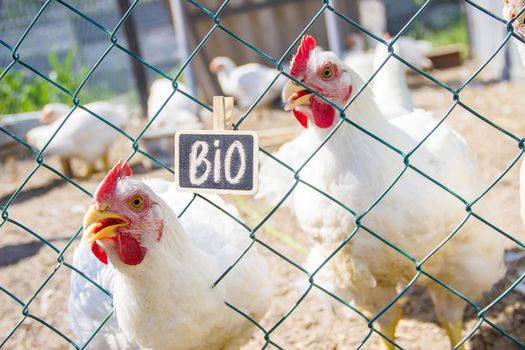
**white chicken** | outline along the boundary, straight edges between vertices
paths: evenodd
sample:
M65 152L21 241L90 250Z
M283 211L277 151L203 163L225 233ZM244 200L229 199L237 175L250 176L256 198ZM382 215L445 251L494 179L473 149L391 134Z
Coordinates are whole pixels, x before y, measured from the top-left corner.
M393 119L414 111L412 96L407 81L406 72L409 68L394 57L390 57L369 85L373 92L379 106L387 119ZM295 181L294 175L291 171L272 159L263 156L261 169L259 176L259 190L256 198L264 198L269 204L276 205L288 191ZM283 145L273 156L296 170L314 151L318 145L316 138L311 129L306 129L297 137ZM426 56L430 49L429 43L406 37L400 37L398 42L394 45L394 49L397 54L411 62L417 62L416 66L423 68L430 68L432 63ZM377 44L372 57L367 53L367 66L373 64L374 69L379 69L389 55L388 48L382 44ZM284 205L289 207L290 201L286 201ZM421 120L413 124L421 125ZM426 118L423 123L427 122Z
M80 158L88 164L84 177L88 177L96 172L95 163L101 158L105 169L109 170L108 150L115 140L117 131L90 113L78 107L70 116L43 153L44 156L59 156L65 176L72 177L76 175L70 170L69 162L70 158ZM124 127L128 119L127 110L123 105L117 105L106 102L94 102L85 105L84 107L119 128ZM50 124L40 126L30 130L26 135L26 139L29 144L39 150L43 148L67 116L67 113L62 115ZM46 113L51 113L55 119L58 113L63 113L63 107L55 112L48 108Z
M193 195L178 193L172 183L158 179L142 181L131 178L131 168L121 160L108 174L96 191L92 202L84 218L84 237L74 254L74 265L113 294L115 314L93 340L96 349L149 348L157 350L169 349L173 350L238 349L248 338L255 327L243 316L225 304L231 304L256 320L262 317L268 308L271 286L267 273L267 265L255 246L251 247L238 263L216 286L212 285L241 255L252 243L248 233L237 223L212 205L198 198L192 203L179 220L176 215L191 202ZM79 339L79 344L83 344L112 309L107 297L102 297L89 281L74 272L71 279L72 289L69 301L69 309L72 316L72 326ZM235 209L216 196L206 197L233 215L238 215Z
M426 69L432 67L432 63L427 56L431 49L431 43L423 40L417 40L410 37L400 36L396 42L396 53L397 53L413 65L421 69ZM378 54L377 49L379 48L382 53L385 46L381 43L377 43L375 49L366 51L362 50L352 50L345 54L343 59L346 64L351 67L355 67L354 70L363 80L368 80L379 67L379 64L383 62L376 60ZM389 34L384 34L387 39L391 38ZM403 68L403 72L405 72L407 68ZM375 79L374 79L374 81L380 81ZM375 84L373 81L372 86Z
M251 63L239 66L236 66L234 62L228 57L221 56L213 59L209 67L211 72L216 73L222 90L225 95L234 97L239 107L245 110L249 108L255 101L268 87L278 74L278 70L256 63ZM272 85L259 102L257 107L264 108L271 104L275 99L279 97L285 82L284 77L280 76Z
M504 0L503 16L506 20L510 20L516 17L525 6L525 0ZM525 224L525 162L522 161L520 168L519 183L520 181L520 191L521 213L522 220ZM525 39L525 12L513 22L514 29L516 34ZM525 44L521 43L516 40L515 41L522 64L525 66Z
M465 206L445 190L412 169L405 169L404 158L358 128L344 122L299 174L301 178L338 200L342 205L306 186L297 186L291 199L293 208L301 228L316 240L309 263L312 272L325 260L331 257L315 277L315 281L371 315L376 315L398 295L399 288L406 286L417 273L415 263L374 236L371 232L399 248L422 264L420 269L474 301L504 275L502 238L499 234L471 217L452 237L448 237L466 216ZM447 125L441 125L408 159L410 164L466 199L471 200L481 192L480 177L476 163L470 156L468 147L464 139ZM339 106L345 106L364 85L363 80L332 52L320 52L313 37L305 35L292 62L291 75ZM369 88L365 88L344 113L348 119L406 153L412 150L437 123L428 113L419 110L389 122L376 103ZM333 130L338 121L336 109L303 87L291 81L284 88L283 99L301 124L309 129L319 145ZM437 319L446 331L453 346L462 341L462 319L465 302L443 287L421 275L415 282L427 287L435 306ZM377 321L382 334L394 342L396 326L402 313L399 303L394 303ZM330 256L357 227L359 231L335 255ZM382 349L394 349L393 344L382 339ZM482 203L477 203L472 210L482 215ZM428 255L444 242L443 246L433 254ZM354 216L344 206L354 211Z
M65 104L61 103L49 103L43 107L42 111L39 117L39 121L43 124L49 124L53 122L67 114L71 109L71 107Z
M155 157L162 162L169 165L173 164L174 134L179 130L199 130L204 127L198 116L198 104L182 94L178 90L170 99L170 96L173 92L173 87L171 81L164 79L158 79L151 84L150 93L148 99L148 119L150 120L158 113L153 123L147 129L142 138L149 154ZM178 88L186 92L189 91L187 87L180 83Z
M503 17L508 21L514 18L519 14L521 14L513 23L514 31L517 35L524 39L525 39L525 13L520 12L525 6L525 0L504 0ZM525 67L525 45L517 40L513 40L516 44L522 63Z
M414 111L414 106L412 96L408 86L406 73L409 68L396 58L391 56L372 81L372 90L377 102L388 119L391 119L408 113ZM394 45L394 52L419 68L428 68L432 67L432 61L426 57L430 49L430 43L424 41L420 41L407 37L400 37ZM388 47L382 44L378 44L375 49L373 62L375 70L379 69L384 61L389 57ZM391 38L387 35L387 39Z

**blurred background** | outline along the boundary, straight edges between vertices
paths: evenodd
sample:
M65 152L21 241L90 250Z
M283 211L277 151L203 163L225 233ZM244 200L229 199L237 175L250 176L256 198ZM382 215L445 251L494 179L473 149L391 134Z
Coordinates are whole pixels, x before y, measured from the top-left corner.
M103 30L60 4L52 3L40 18L19 49L24 61L45 75L55 74L58 82L75 88L108 47L108 36ZM432 3L409 27L405 35L431 42L436 56L446 53L459 54L461 60L473 59L484 60L501 44L506 31L498 22L461 0L444 0ZM191 4L184 2L185 25L181 29L186 33L175 33L167 0L144 0L139 2L128 21L134 21L133 41L137 43L130 46L128 36L119 35L119 42L153 66L173 76L180 64L187 58L184 54L187 49L191 52L213 25L213 20L205 13ZM235 0L230 2L221 15L221 24L274 58L280 58L319 8L319 2L314 0L297 0L265 1ZM123 55L112 52L96 70L83 91L84 102L123 94L129 96L132 102L140 103L139 92L147 93L147 88L159 75L153 70L141 65L147 81L136 81L132 61ZM424 1L420 0L376 0L342 1L332 1L338 11L380 37L385 31L395 35L406 25ZM43 83L32 73L15 66L2 81L0 113L5 114L33 111L54 100L70 101L67 96L59 96L53 87ZM251 62L273 65L266 58L219 31L215 32L196 57L192 65L201 97L208 103L211 95L219 93L220 89L214 76L207 68L214 56L228 55L239 65ZM339 53L351 48L348 34L353 33L364 41L363 49L376 46L375 40L330 13L321 16L310 31L322 46ZM31 1L1 0L0 5L0 38L13 47L45 1ZM79 0L67 2L110 30L117 24L122 12L118 0ZM521 69L511 69L515 54L513 47L508 47L509 55L498 55L485 73L490 73L494 79L519 79L523 75ZM498 1L476 1L488 10L498 14L501 10ZM6 67L12 60L9 52L3 48L0 52L0 67ZM202 5L214 12L217 7L217 1L200 1ZM17 89L21 82L35 80L32 88ZM17 92L11 95L9 88ZM75 74L64 74L71 71Z
M506 25L464 0L427 1L419 0L330 0L337 13L323 9L323 0L232 0L213 18L223 1L140 0L120 27L118 23L134 2L129 0L0 0L0 210L7 204L10 221L0 223L0 286L25 302L38 290L30 311L72 338L65 315L70 270L57 263L57 250L69 261L75 244L69 241L78 232L92 192L105 174L105 162L90 164L69 154L50 153L51 146L65 141L56 138L44 154L44 167L36 163L36 156L72 109L77 88L81 104L105 119L124 106L126 122L110 121L117 128L106 126L89 137L82 152L90 153L90 145L108 137L111 141L102 156L110 164L133 153L132 165L136 174L172 179L173 174L165 169L173 166L173 133L180 128L209 128L211 124L209 107L213 95L236 96L235 120L243 120L239 127L258 131L262 149L272 152L301 132L301 126L281 108L278 69L286 70L299 36L311 24L306 33L315 36L320 46L335 52L353 68L364 65L363 78L368 80L374 72L371 63L378 41L364 31L381 38L397 35L402 29L408 49L395 52L433 79L407 68L405 73L415 107L432 111L437 119L443 118L464 136L479 160L484 186L496 185L482 198L491 209L488 221L523 243L525 236L519 212L518 168L513 166L522 153L512 135L525 136L525 125L519 97L525 95L524 70L518 59L513 37L504 44ZM327 350L355 348L368 333L368 324L358 317L346 319L326 314L320 305L327 301L311 295L272 336L287 349L316 349ZM400 344L407 349L450 349L445 333L437 326L430 299L422 289L409 292L416 302L406 301L406 317L400 324ZM303 263L310 246L285 208L279 208L260 229L259 238L286 256ZM289 282L301 275L293 266L268 253L278 290L263 324L271 326L285 314L302 294ZM525 287L523 282L489 312L490 319L519 340L525 342ZM69 344L43 324L28 318L6 345L7 349L68 348ZM525 254L509 239L506 278L486 297L485 304L493 300L525 273ZM485 323L469 342L474 349L522 349ZM255 227L273 208L252 198L232 196L226 199L234 203L249 226ZM22 317L20 305L4 293L0 293L0 335L9 333ZM232 76L221 78L220 67L228 66L255 73L249 89L231 88ZM499 17L504 1L468 0ZM462 106L453 107L453 94L442 85L457 89L472 76L476 76L461 92ZM472 310L467 312L466 328L472 329L480 320ZM261 348L262 339L255 339L242 349ZM100 121L91 114L85 135ZM274 93L269 100L259 99L269 85ZM378 343L375 334L363 349L374 349ZM29 131L39 129L41 138L28 137ZM415 60L409 53L422 52L423 61ZM476 73L497 50L497 54L484 69ZM174 95L172 81L176 76L179 89ZM26 30L45 5L45 8L30 30ZM77 118L78 107L65 127ZM14 47L21 60L12 59ZM160 161L153 164L147 154ZM500 182L498 177L511 166ZM230 60L213 60L224 55ZM184 67L195 48L193 59Z
M462 0L446 0L430 3L413 22L408 23L424 2L420 0L395 1L389 0L331 1L340 16L328 11L316 17L321 7L316 0L231 0L221 13L218 31L214 29L213 13L219 8L218 2L209 0L199 1L200 7L185 1L141 0L119 30L117 37L122 50L110 50L106 56L109 42L108 37L130 5L130 0L74 0L63 3L51 2L17 48L24 64L15 64L4 76L0 85L0 118L14 114L40 111L46 104L57 102L71 104L72 97L41 78L36 72L65 87L73 93L93 67L98 65L78 94L82 103L104 100L124 101L138 120L148 118L148 96L152 82L161 77L160 71L172 79L191 53L206 35L212 34L176 80L186 85L190 95L209 105L213 95L226 93L209 65L215 56L228 56L237 66L254 62L275 68L281 59L285 70L290 56L290 46L312 18L316 18L308 32L316 37L320 45L342 56L364 60L371 59L377 40L343 20L343 16L381 39L388 32L392 37L409 24L403 35L426 42L431 49L424 52L432 62L432 69L449 69L464 64L473 67L489 58L502 43L506 32L501 23ZM0 0L0 39L12 48L16 45L45 1L37 0L28 1ZM506 45L477 78L484 81L521 80L524 76L523 67L518 64L514 45ZM38 124L36 113L18 117L14 126L9 118L3 122L8 129L23 137L26 131ZM477 0L477 4L498 15L502 11L497 1ZM0 68L7 68L13 61L11 52L0 46ZM11 142L0 133L0 144ZM123 49L137 56L134 60ZM0 145L0 160L5 155ZM239 112L246 112L248 103ZM201 111L200 120L206 122Z

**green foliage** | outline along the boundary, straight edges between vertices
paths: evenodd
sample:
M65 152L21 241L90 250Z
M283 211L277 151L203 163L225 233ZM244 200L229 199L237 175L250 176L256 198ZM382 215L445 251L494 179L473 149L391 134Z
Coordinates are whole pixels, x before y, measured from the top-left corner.
M167 72L168 76L173 77L175 77L177 73L179 73L180 68L179 64L178 64L173 67L167 70ZM178 83L185 84L186 82L185 76L186 72L183 72L183 74L181 74L177 80Z
M0 82L0 115L33 111L39 110L48 103L55 102L70 103L73 98L42 78L32 74L24 70L9 71ZM48 76L53 81L64 87L70 91L74 92L87 74L89 70L87 66L82 66L76 72L74 68L75 58L75 50L69 49L63 60L59 59L56 51L52 51L48 56L48 60L52 69ZM111 89L94 89L82 88L80 97L83 103L89 102L97 99L103 96L107 97L111 93Z
M433 28L417 21L409 30L407 34L417 39L426 40L432 43L433 47L440 47L455 44L461 46L463 55L466 56L468 53L469 43L467 25L463 17L459 17L448 25L441 29Z
M18 71L6 74L0 83L0 114L7 114L19 112L36 111L52 99L52 90L47 86L48 84L42 79L34 79L32 81L26 77L23 71Z
M56 51L52 51L48 56L48 60L52 70L49 74L49 78L61 85L73 93L87 74L89 69L86 65L82 66L75 74L74 69L75 50L69 49L63 61L61 62L58 57ZM67 100L70 100L70 97L62 97ZM64 103L68 101L60 101Z

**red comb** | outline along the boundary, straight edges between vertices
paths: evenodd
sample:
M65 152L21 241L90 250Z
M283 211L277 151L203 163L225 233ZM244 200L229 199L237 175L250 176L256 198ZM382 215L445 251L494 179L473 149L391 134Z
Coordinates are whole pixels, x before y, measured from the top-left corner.
M304 70L307 64L311 51L315 49L316 45L316 40L312 36L308 35L304 35L301 40L301 42L296 54L293 56L291 64L290 75L296 77Z
M95 193L95 201L101 202L104 197L113 192L119 179L125 177L132 175L132 170L128 163L121 159L115 165L108 173L103 180L97 189Z

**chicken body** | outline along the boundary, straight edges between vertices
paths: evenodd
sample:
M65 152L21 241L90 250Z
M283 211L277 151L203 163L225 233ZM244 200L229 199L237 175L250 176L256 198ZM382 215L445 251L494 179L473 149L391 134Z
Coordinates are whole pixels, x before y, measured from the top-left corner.
M210 63L210 71L216 73L222 90L225 95L234 97L239 107L243 109L249 108L255 101L266 89L277 75L278 70L256 63L251 63L239 66L236 66L234 62L228 57L217 57ZM279 97L286 80L281 76L273 84L258 103L258 107L266 107Z
M155 120L148 128L144 134L142 139L145 143L148 153L152 155L162 162L169 165L173 164L174 134L179 130L199 130L204 127L197 114L198 110L198 105L179 92L170 97L173 92L173 87L171 81L164 79L160 79L153 82L148 99L148 119L150 120L156 116ZM184 84L179 84L179 89L187 92L188 88Z
M88 112L77 107L48 146L44 152L44 156L59 156L63 164L73 158L80 158L89 165L85 175L88 176L95 172L95 163L101 158L105 168L109 168L107 153L109 148L115 140L117 132L111 127ZM119 128L124 127L128 119L126 107L119 105L106 102L96 102L85 105L86 108ZM26 136L27 142L38 150L42 149L67 116L67 113L47 125L43 125L30 130ZM67 174L66 170L66 176L73 176L73 174Z
M407 71L409 68L403 63L393 56L389 58L383 66L381 66L389 56L388 48L382 44L378 44L374 52L373 65L374 63L374 70L380 69L372 81L372 90L376 100L382 110L384 116L388 119L392 119L409 113L414 111L414 106L412 96L407 81ZM432 67L432 62L426 57L430 50L430 43L423 41L419 41L406 37L400 37L394 45L394 52L399 55L419 68L428 68Z
M76 273L71 273L70 292L68 303L68 321L76 336L75 342L80 346L84 345L92 336L102 322L110 313L113 308L110 297L106 295L95 285ZM112 265L104 265L91 254L90 246L83 238L74 251L73 265L107 291L113 293L114 289L116 272ZM121 331L114 313L91 341L86 349L101 350L132 350L139 349L138 345L128 339L125 334Z
M42 112L39 118L40 124L49 124L53 122L67 114L68 114L71 109L71 107L65 104L61 103L51 103L46 105L42 108Z
M525 6L525 0L504 0L503 16L506 20L510 20L516 17ZM519 183L520 181L520 191L521 213L522 220L525 224L525 162L522 162L520 168ZM515 33L525 40L525 14L523 14L517 18L514 23ZM519 53L522 65L525 66L525 44L514 40Z
M519 17L513 22L514 32L519 36L525 40L525 12L521 12L523 8L525 8L525 0L504 0L503 14L503 18L509 21L519 15ZM525 44L524 44L513 38L517 48L522 64L525 65Z
M96 259L86 241L81 243L75 252L75 266L84 267L113 294L116 315L94 340L100 342L100 349L121 349L110 345L123 341L132 349L136 347L173 350L238 349L249 337L254 328L250 322L225 304L230 303L258 320L267 310L271 289L267 277L266 263L253 246L248 252L220 283L213 287L213 283L229 268L250 244L251 240L244 229L220 211L197 197L178 222L176 213L180 213L192 199L193 195L177 192L171 183L157 179L140 182L126 177L120 178L116 193L132 192L137 189L148 196L151 203L157 203L159 218L150 224L142 226L140 244L148 249L142 262L124 263L109 242L103 239L95 242L108 254L111 264L104 265ZM81 342L97 328L98 322L92 318L92 304L104 310L97 315L107 315L112 308L107 301L100 301L100 295L90 294L89 282L75 274L72 278L72 291L86 291L81 294L75 293L70 296L70 312L84 322L72 324ZM217 196L207 196L210 200L234 215L238 215L235 209L225 203ZM154 228L160 222L161 229L160 239L148 237L157 235Z
M353 67L354 71L364 80L368 80L379 67L382 62L376 59L381 55L385 60L386 56L383 53L386 47L381 43L377 43L375 48L365 51L363 49L353 50L344 55L343 60L347 66ZM398 38L395 45L395 52L402 57L415 66L421 69L432 67L432 63L427 56L431 49L431 43L421 40L416 40L409 37L403 36ZM371 87L380 80L377 75L372 82ZM406 68L402 65L403 72L406 72ZM381 71L378 75L382 74Z
M397 297L399 289L408 284L417 274L415 263L383 242L380 237L420 262L424 271L473 300L478 298L504 275L503 244L500 235L472 217L434 254L426 259L450 235L466 216L465 206L449 193L413 170L405 167L403 157L352 125L344 122L300 173L301 178L339 201L354 212L355 216L339 204L307 186L298 186L291 199L294 212L302 229L314 238L316 245L309 260L310 271L314 271L327 258L332 257L315 277L315 281L374 316ZM409 163L469 201L482 191L478 169L463 138L448 126L442 125L409 158ZM316 51L314 38L305 36L292 64L292 75L342 107L364 84L360 77L332 53ZM389 121L374 101L371 91L367 87L345 112L347 118L406 153L412 150L437 123L428 112L418 111ZM337 123L335 109L291 81L285 88L283 97L298 120L312 129L309 133L319 146ZM437 318L447 332L453 346L460 342L464 301L421 274L415 282L427 287L435 305ZM401 316L401 307L396 302L377 320L384 335L394 340L395 328ZM351 240L335 255L330 255L354 232ZM482 202L472 209L483 216ZM383 349L393 349L393 345L383 340Z
M150 120L158 113L155 119L144 135L151 136L155 136L174 135L176 131L186 129L202 129L203 126L197 115L198 109L198 105L187 97L178 92L173 95L168 101L168 99L173 92L173 87L171 81L164 79L158 79L151 86L148 101L148 119ZM179 90L188 91L188 88L184 84L179 84Z

